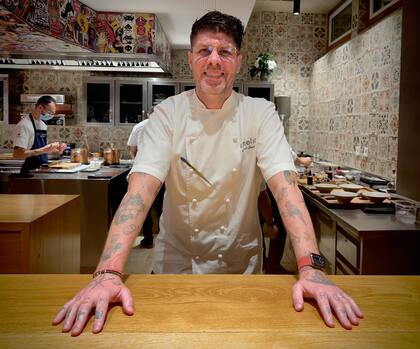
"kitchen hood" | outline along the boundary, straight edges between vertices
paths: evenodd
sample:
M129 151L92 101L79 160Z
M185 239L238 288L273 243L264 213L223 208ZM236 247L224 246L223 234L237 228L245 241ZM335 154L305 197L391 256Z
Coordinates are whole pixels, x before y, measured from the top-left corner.
M0 68L13 69L49 69L66 70L89 71L101 71L132 72L161 73L165 72L156 61L150 59L150 55L140 54L100 54L96 53L88 54L83 54L79 53L75 54L67 53L63 55L56 53L47 55L44 53L32 53L29 57L27 53L21 55L14 52L13 54L0 56Z

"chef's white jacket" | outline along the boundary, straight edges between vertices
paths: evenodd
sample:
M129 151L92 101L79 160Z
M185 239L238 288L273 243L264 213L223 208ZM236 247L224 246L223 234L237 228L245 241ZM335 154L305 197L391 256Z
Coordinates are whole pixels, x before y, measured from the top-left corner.
M290 170L295 171L289 145L285 137L283 127L273 104L261 98L252 98L233 92L220 110L209 110L200 102L193 89L167 99L155 108L141 140L144 151L138 153L130 173L139 172L150 174L166 184L166 189L163 206L163 213L160 218L160 231L155 241L153 269L155 273L260 273L262 269L262 236L258 216L258 197L262 179L266 180L281 171ZM185 157L211 184L202 179L195 171L179 158Z

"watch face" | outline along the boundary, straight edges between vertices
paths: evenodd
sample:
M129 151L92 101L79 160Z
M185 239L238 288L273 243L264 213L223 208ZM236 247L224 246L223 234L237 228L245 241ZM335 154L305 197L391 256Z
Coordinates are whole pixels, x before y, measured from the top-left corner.
M325 259L323 256L315 254L311 254L311 258L314 266L318 267L319 268L324 268L326 264Z

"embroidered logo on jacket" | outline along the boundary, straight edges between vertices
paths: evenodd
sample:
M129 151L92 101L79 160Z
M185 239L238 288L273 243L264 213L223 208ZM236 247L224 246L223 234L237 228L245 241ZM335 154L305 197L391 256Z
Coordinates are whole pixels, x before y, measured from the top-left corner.
M256 138L250 138L242 142L240 146L243 153L246 149L247 150L255 148L256 142Z

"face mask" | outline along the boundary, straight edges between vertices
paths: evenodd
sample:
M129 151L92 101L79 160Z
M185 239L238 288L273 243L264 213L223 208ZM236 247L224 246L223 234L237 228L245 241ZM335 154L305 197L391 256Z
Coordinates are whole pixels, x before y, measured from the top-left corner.
M44 113L46 114L41 114L41 120L43 121L47 121L52 119L53 117L53 115L48 113Z

